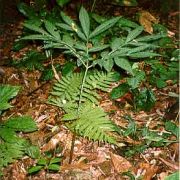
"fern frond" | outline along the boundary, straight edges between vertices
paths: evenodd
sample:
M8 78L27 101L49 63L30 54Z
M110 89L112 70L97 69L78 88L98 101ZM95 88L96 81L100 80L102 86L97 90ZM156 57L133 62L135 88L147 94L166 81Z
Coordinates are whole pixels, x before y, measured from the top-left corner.
M59 107L63 107L63 104L70 101L75 102L79 101L79 96L82 82L83 78L83 73L75 73L68 76L62 77L62 79L55 84L51 93L52 96L49 99L49 103L53 105L55 105ZM98 104L98 99L100 99L100 96L94 90L98 89L104 91L108 91L111 83L119 79L118 75L114 73L107 73L95 71L93 73L89 73L84 84L84 86L82 94L82 102L89 101Z
M8 165L8 164L13 162L14 160L22 157L26 152L26 151L30 146L30 145L27 140L20 137L16 134L16 131L31 132L37 129L36 126L36 125L32 118L31 118L27 116L21 117L16 117L8 119L5 123L1 123L0 126L0 174L1 172L1 168Z
M7 127L15 131L31 132L37 130L37 127L35 123L31 117L27 116L16 116L18 117L13 117L7 120L7 121L3 124Z
M120 133L120 129L114 123L109 120L105 112L100 107L96 106L95 106L91 103L84 103L84 104L80 106L78 113L76 108L63 116L63 121L69 122L65 124L73 131L79 135L86 137L92 140L97 140L106 142L114 144L116 144L116 141L114 137L109 134L111 132L115 132ZM72 124L71 122L72 120Z
M25 146L21 144L13 143L11 143L5 142L0 144L0 171L2 167L6 166L10 163L12 163L15 159L19 159L20 158L24 155Z
M98 89L104 91L106 91L106 93L109 89L111 83L117 81L119 79L118 74L112 72L108 73L96 71L94 72L93 73L93 74L88 76L86 80L86 83L90 86L92 86L92 89ZM85 86L86 88L86 85Z
M63 101L63 100L67 100L70 101L75 100L75 99L78 95L80 91L80 87L82 82L83 76L83 74L81 73L75 73L73 74L65 77L61 77L63 78L55 84L53 88L53 92L51 92L52 95L57 96Z

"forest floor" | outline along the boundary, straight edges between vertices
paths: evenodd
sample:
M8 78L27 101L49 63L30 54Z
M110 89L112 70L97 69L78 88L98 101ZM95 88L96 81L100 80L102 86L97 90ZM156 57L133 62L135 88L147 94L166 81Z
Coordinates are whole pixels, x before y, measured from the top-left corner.
M64 127L61 123L62 112L56 108L46 104L48 96L54 82L54 80L45 82L40 81L41 72L18 69L9 65L10 59L17 59L22 57L30 49L35 47L29 46L17 52L12 51L13 42L21 35L24 19L16 11L11 9L11 14L7 11L7 18L13 14L18 17L17 19L0 25L0 66L5 71L5 75L0 77L0 83L14 85L19 85L23 88L16 98L11 101L13 108L4 113L2 119L3 120L14 115L30 115L34 119L38 126L38 131L28 134L23 135L34 144L40 146L42 152L51 151L58 156L63 156L59 173L54 173L43 170L33 175L28 175L27 170L30 166L34 165L36 161L27 156L11 164L3 170L3 180L27 180L25 179L37 180L53 179L54 180L88 180L95 179L118 180L129 179L129 177L121 174L128 171L138 179L143 175L144 180L156 179L163 180L167 175L171 174L179 169L179 143L172 143L166 146L154 147L149 146L141 153L137 153L132 156L124 156L124 152L131 148L141 144L140 140L135 140L127 136L119 139L119 147L102 143L88 141L87 139L79 138L75 139L75 145L73 159L71 164L68 163L70 154L72 136L71 132ZM148 126L151 129L161 133L165 131L163 119L167 118L178 125L178 106L168 112L170 108L176 101L176 99L167 95L170 91L178 94L179 89L178 84L173 84L169 83L165 88L160 89L154 88L153 90L156 96L156 103L154 108L149 112L142 111L138 112L133 111L132 107L126 102L126 99L119 99L115 101L110 100L107 94L101 93L102 98L100 105L110 116L115 123L121 127L127 127L127 122L123 117L128 114L134 120L138 127ZM151 7L148 10L145 6L140 9L150 12L162 23L164 23L173 36L178 38L178 15L173 10L166 13L166 15L162 15L160 11ZM110 7L111 14L122 15L126 17L134 17L140 8L138 7ZM58 61L63 62L63 56L58 56Z

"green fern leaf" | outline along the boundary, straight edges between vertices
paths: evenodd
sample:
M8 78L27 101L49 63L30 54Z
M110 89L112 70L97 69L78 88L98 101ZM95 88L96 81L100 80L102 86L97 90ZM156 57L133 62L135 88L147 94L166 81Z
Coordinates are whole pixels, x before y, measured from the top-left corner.
M16 159L18 159L22 157L24 153L25 146L24 146L21 144L16 143L12 143L4 142L6 143L1 143L0 146L0 170L1 172L1 168L8 165L8 164L13 162Z
M83 73L75 73L68 76L62 77L62 79L55 84L51 93L52 96L49 97L49 103L53 105L55 105L59 107L63 107L66 102L75 102L79 101L79 95L80 93L81 85L83 78ZM110 86L112 82L119 80L119 75L115 73L107 73L95 71L93 73L89 73L87 76L84 86L82 94L82 102L89 101L94 102L92 103L98 104L98 99L100 99L100 97L95 90L98 89L104 91L108 91Z
M12 107L8 102L8 101L17 95L20 89L20 87L18 86L2 85L0 85L0 111L3 110L5 110L11 107Z
M16 62L15 63L16 66L21 68L25 68L24 67L31 71L35 69L40 70L40 71L44 70L43 62L47 59L45 55L33 50L32 50L28 52L20 61Z
M57 96L60 98L61 98L62 102L64 100L72 101L75 100L78 95L80 91L80 87L82 82L83 77L82 75L84 74L80 73L76 73L65 77L61 77L63 78L55 84L53 88L53 92L51 92L52 95Z
M17 136L14 130L11 129L6 127L1 127L0 130L0 139L2 140L10 143L18 141L19 138Z
M21 117L14 117L7 120L4 124L5 126L14 130L15 131L31 132L37 130L37 128L35 123L31 117L27 116L23 116Z
M71 123L67 123L67 125L71 130L80 135L96 141L97 140L106 142L114 144L116 144L116 141L114 137L109 134L111 132L115 132L120 133L120 129L113 123L109 120L106 114L100 107L96 106L91 103L84 103L79 109L79 113L78 113L77 109L68 113L64 115L63 120L64 121L74 121Z

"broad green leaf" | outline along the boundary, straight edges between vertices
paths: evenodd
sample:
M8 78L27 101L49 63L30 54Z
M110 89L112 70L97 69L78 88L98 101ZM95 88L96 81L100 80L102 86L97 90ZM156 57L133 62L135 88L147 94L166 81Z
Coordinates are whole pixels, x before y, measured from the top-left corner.
M65 30L72 31L74 30L71 28L72 27L64 23L58 23L55 25Z
M60 158L53 158L51 159L49 164L53 164L60 163L62 159Z
M120 49L122 45L126 44L125 43L124 39L122 38L115 38L111 43L111 49L113 50Z
M149 57L149 58L157 56L161 56L161 55L156 53L150 52L146 51L148 52L145 51L143 52L134 53L127 55L133 58L144 58Z
M61 10L61 16L64 22L70 26L71 28L72 24L74 24L74 21L68 16L63 12Z
M176 171L176 172L164 178L166 179L163 180L179 180L180 176L180 171Z
M87 49L86 45L82 42L81 43L77 42L78 43L75 43L74 47L77 49L82 51L86 51Z
M53 24L49 21L45 21L44 23L47 30L50 34L58 40L60 39L60 35L58 30L57 32L57 29L54 24Z
M61 7L65 6L67 3L71 1L72 0L56 0L56 3Z
M141 46L131 49L132 50L128 51L128 55L140 52L141 51L143 51L150 47L151 47L151 45L147 45L149 44Z
M123 96L128 92L129 92L130 87L129 87L127 83L122 83L124 84L120 84L118 87L114 88L113 89L110 94L111 99L117 99Z
M117 17L113 18L104 22L100 25L90 34L89 38L92 38L96 36L105 31L111 27L116 23L117 23L120 18L121 17Z
M128 85L132 88L130 89L135 89L139 87L139 85L145 78L145 72L143 71L136 71L138 72L134 73L134 77L127 78L127 81Z
M179 139L179 134L180 130L179 132L180 129L176 124L170 121L167 121L165 124L165 130L168 131L169 131Z
M80 31L79 27L78 26L76 31L75 31L80 38L86 42L87 42L87 40L84 34Z
M38 160L37 164L39 165L43 165L44 166L48 164L48 159L44 158L42 158Z
M98 45L100 46L95 46L89 49L88 51L91 52L97 52L105 49L109 47L109 45Z
M125 18L121 17L119 21L118 20L118 25L121 27L125 27L136 28L140 26L136 23L132 21Z
M88 38L90 30L90 21L89 16L85 8L83 7L81 7L79 14L79 18L81 25L82 28L84 33L86 36Z
M142 42L147 42L157 40L164 37L168 37L167 36L162 34L159 34L155 35L149 35L145 36L135 39L135 41Z
M43 166L36 166L32 167L28 169L28 173L31 174L35 173L41 170L42 168L43 170Z
M5 122L6 127L8 127L15 130L16 131L31 132L37 130L37 128L35 122L31 117L27 116L20 116L22 117L18 116L20 117L13 117L9 119Z
M86 37L85 36L80 30L80 29L76 24L69 16L65 15L65 13L63 12L61 12L61 16L64 21L65 22L70 26L72 30L76 32L77 34L82 40L87 41Z
M17 6L19 11L25 16L29 18L32 18L36 16L36 14L33 8L32 8L26 4L22 2L17 5L19 6Z
M126 39L126 43L130 42L131 41L137 37L137 36L141 34L144 28L141 26L138 27L132 31L130 32L129 33Z
M60 169L60 165L56 164L51 164L48 166L48 170L57 171L61 170Z
M136 94L135 93L134 101L135 99L135 104L137 108L137 110L141 110L150 111L150 109L154 106L156 99L154 94L153 91L146 88L145 88L142 90L138 92L140 93Z
M49 36L47 35L49 35L46 31L41 28L37 26L32 24L24 23L24 27L25 27L33 31L38 32L41 34Z
M74 44L74 40L69 34L65 34L64 36L63 34L62 41L63 41L67 44L71 46L75 45Z
M43 35L39 34L36 34L32 35L28 35L21 38L21 40L40 40L47 41L52 39L50 35Z
M75 68L75 64L71 62L68 62L63 66L62 71L62 75L65 76L66 76L72 73Z
M108 59L103 62L103 66L107 72L110 72L111 71L114 64L114 60L111 58L112 59Z
M128 48L121 48L117 50L113 52L113 51L109 53L111 58L119 56L122 57L127 56L128 52L132 49Z
M153 82L157 84L155 85L159 88L163 88L167 86L167 84L165 80L157 77L156 79L155 77L155 82Z
M131 74L133 75L132 67L131 66L127 58L120 57L116 57L115 56L114 61L116 64L118 66L124 70L125 70Z

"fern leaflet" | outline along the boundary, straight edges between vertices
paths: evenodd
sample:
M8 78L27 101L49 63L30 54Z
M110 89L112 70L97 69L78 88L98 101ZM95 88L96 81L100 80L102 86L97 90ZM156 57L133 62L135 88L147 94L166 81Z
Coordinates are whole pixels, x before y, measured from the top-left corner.
M87 103L83 103L80 107L79 112L77 112L77 109L71 109L71 111L68 111L68 113L64 115L63 120L70 129L79 135L86 137L92 140L97 140L106 142L114 144L116 144L116 139L109 134L111 132L115 132L120 133L120 129L114 123L109 120L105 112L99 107L92 104L93 103L85 102Z
M69 102L69 101L73 102L77 102L79 99L80 90L83 78L83 73L74 73L72 74L64 77L54 85L53 90L51 93L52 96L49 99L49 103L60 107L63 107L63 103ZM100 99L100 96L94 91L92 90L98 89L104 91L108 91L111 83L117 80L120 77L115 73L107 73L95 71L93 73L89 73L85 81L84 88L82 94L82 102L89 101L98 104L98 99Z

